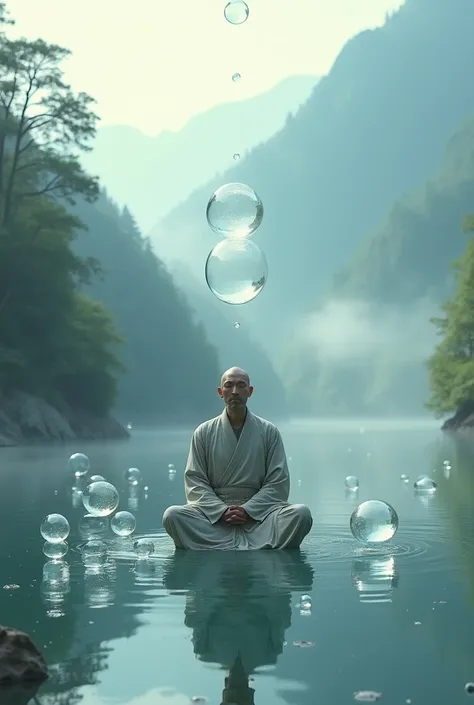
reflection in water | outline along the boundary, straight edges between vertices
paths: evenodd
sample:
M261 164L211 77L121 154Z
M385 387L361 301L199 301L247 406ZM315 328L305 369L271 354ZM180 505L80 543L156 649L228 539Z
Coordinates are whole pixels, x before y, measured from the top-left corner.
M137 511L139 507L140 493L140 489L138 485L133 485L129 484L128 508L131 511Z
M43 567L43 574L40 589L43 603L47 611L47 615L51 617L57 617L64 616L64 605L66 597L70 590L70 574L69 565L64 561L47 561Z
M352 580L354 585L359 593L360 601L364 603L372 603L391 602L393 590L398 586L399 580L399 576L396 570L395 559L393 556L368 556L361 558L355 559L352 564Z
M194 652L201 661L219 664L229 670L221 702L249 704L253 702L253 692L248 683L249 675L260 666L275 664L283 649L286 631L291 623L291 591L310 591L313 583L313 570L302 553L295 551L215 552L186 552L176 551L165 571L164 582L167 590L188 590L185 606L185 624L193 630Z
M92 608L102 608L112 606L115 600L116 568L115 563L109 563L103 565L84 569L84 600L86 605Z

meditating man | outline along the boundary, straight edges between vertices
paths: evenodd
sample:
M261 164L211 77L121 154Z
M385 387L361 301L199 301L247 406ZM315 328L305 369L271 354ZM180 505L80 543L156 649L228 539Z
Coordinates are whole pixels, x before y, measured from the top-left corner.
M240 368L234 367L224 372L218 392L226 405L221 415L203 423L194 432L185 471L186 505L169 507L163 515L163 525L177 547L191 550L212 549L273 549L298 548L312 526L311 512L304 504L288 504L290 484L286 456L280 432L272 423L251 413L247 408L247 401L253 391L248 374Z

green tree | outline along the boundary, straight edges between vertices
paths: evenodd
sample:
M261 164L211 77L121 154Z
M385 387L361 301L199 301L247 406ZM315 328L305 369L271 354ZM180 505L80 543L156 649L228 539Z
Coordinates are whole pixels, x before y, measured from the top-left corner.
M0 389L5 392L21 389L101 414L109 409L115 399L116 373L120 367L114 348L120 340L110 317L102 306L87 299L76 288L101 271L98 262L91 258L80 258L71 246L79 231L85 227L80 219L68 210L77 201L94 201L98 195L97 179L87 174L80 165L79 154L90 149L98 118L91 109L94 100L85 93L75 93L64 80L61 64L70 54L68 50L41 40L9 39L3 30L9 21L4 3L0 3Z
M462 257L453 264L457 285L454 296L442 306L444 316L432 319L442 338L428 362L432 394L427 406L439 415L454 411L464 402L474 399L474 237L470 237ZM474 216L470 216L465 220L463 228L465 232L474 232Z

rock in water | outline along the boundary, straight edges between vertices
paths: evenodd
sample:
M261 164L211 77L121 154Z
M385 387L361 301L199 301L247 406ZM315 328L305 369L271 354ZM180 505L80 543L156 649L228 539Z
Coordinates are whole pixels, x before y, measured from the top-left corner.
M27 634L12 627L0 626L0 686L39 683L48 677L47 666L41 653ZM3 697L0 702L4 702Z

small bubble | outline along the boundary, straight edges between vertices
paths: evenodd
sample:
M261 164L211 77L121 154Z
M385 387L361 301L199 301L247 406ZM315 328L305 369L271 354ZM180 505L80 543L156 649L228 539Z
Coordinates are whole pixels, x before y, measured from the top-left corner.
M68 521L62 514L50 514L45 517L42 522L40 528L40 532L45 541L54 544L58 544L64 542L68 537L70 530L70 526Z
M466 693L470 694L470 695L474 694L474 684L473 682L469 682L465 684L465 689Z
M85 475L89 471L90 467L90 461L88 457L84 454L80 453L76 453L71 455L68 461L69 466L73 473L78 477Z
M246 22L249 16L249 8L246 2L242 0L232 0L224 7L224 14L225 18L229 23L234 25L238 25L242 24Z
M417 490L427 492L434 492L437 487L436 483L430 478L426 476L422 476L422 477L416 480L413 487Z
M235 322L234 321L233 326L235 329L239 329L240 328L240 324L239 322Z
M94 516L107 516L111 514L117 509L119 502L119 494L116 488L111 484L107 482L94 482L87 487L82 496L83 505L88 512Z
M264 212L263 203L255 190L248 185L236 182L232 182L219 187L212 195L207 203L206 216L210 228L220 236L232 238L246 238L253 234L262 223Z
M139 469L137 468L129 468L126 473L126 479L130 485L138 485L141 480L141 473Z
M137 555L142 558L146 558L153 554L155 550L154 543L150 540L142 538L135 541L134 546L134 550Z
M233 156L234 161L238 161L241 157L242 156L238 153L235 153Z
M119 536L123 537L127 537L131 535L134 531L136 527L136 520L133 514L127 511L120 511L115 514L111 520L111 528L113 532Z
M353 476L347 476L345 480L345 484L346 488L352 491L358 490L359 486L359 481L357 477Z
M241 80L241 74L236 72L232 76L232 80L233 82L237 82Z
M350 523L350 529L355 539L364 544L381 543L390 540L395 534L398 528L399 520L396 512L392 506L385 502L380 500L369 500L360 504L354 511L351 516Z
M409 478L406 474L402 474L400 477L401 480L406 483L409 482Z
M92 475L90 478L89 483L96 482L106 481L104 477L100 475Z

